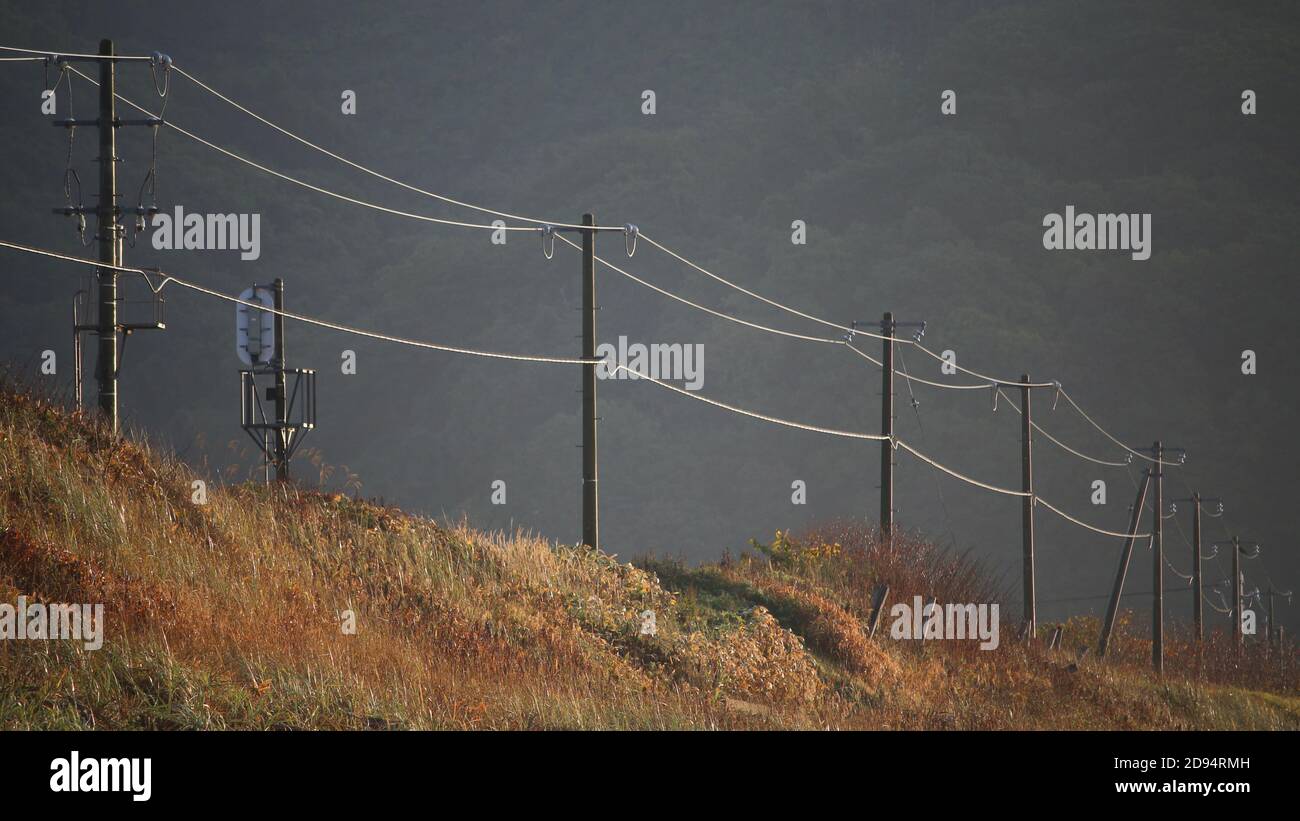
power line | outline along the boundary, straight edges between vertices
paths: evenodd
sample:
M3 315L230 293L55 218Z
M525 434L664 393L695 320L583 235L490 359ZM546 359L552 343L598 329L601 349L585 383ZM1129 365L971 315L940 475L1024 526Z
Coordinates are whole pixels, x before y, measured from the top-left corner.
M617 365L611 372L625 371L637 380L645 380L684 396L745 416L792 428L834 436L865 440L882 441L888 439L886 436L828 428L801 423L751 411L708 398L683 389L622 365Z
M155 295L170 283L229 302L255 308L264 312L329 329L383 341L415 347L487 358L557 364L596 365L605 360L519 354L486 351L411 339L362 329L283 310L268 307L261 303L245 301L197 284L160 270L150 271L146 269L118 266L0 240L0 246L20 251L98 268L141 275ZM149 277L150 273L162 277L155 287Z
M904 377L918 430L918 434L924 439L925 434L924 427L919 410L919 403L914 394L911 380L907 378L907 366L901 347L897 352ZM951 516L943 493L942 484L937 475L932 474L937 496L951 542L955 546L958 541L952 525Z
M1031 421L1032 428L1054 444L1069 453L1077 457L1102 466L1124 467L1131 463L1131 459L1123 462L1114 462L1096 458L1080 452L1060 441L1036 423ZM1018 414L1022 412L1018 405L1003 391L1001 387L996 387L997 392Z
M832 322L803 312L758 294L712 272L673 251L645 234L641 234L641 238L649 244L682 263L729 287L767 304L789 313L835 329L883 340L885 336Z
M59 52L2 46L0 46L0 51L16 52L42 55L44 56L35 59L56 58L71 58L92 60L109 59L117 61L151 61L155 58L149 56L114 55L108 58L104 55L66 52Z
M529 226L507 226L473 223L435 217L391 208L336 192L299 179L256 162L211 142L167 120L163 120L162 124L203 145L262 172L302 187L348 203L394 215L427 222L471 229L538 232L543 229ZM119 94L114 94L116 98L147 116L158 117L152 112ZM98 82L71 66L71 71L98 87Z
M769 333L805 341L836 345L848 344L843 340L831 338L809 336L774 328L745 320L701 305L650 283L597 255L595 260L615 272L645 287L679 302L719 318ZM559 239L575 249L581 250L578 244L561 235Z
M1066 390L1062 387L1060 391L1061 396L1091 425L1114 443L1129 453L1150 462L1163 466L1181 466L1182 462L1167 462L1155 457L1133 449L1112 435L1102 427L1076 403Z
M322 147L260 115L213 88L179 67L174 65L176 71L202 89L265 125L322 154L355 169L389 183L419 194L450 204L505 218L551 226L578 229L591 227L578 224L543 220L496 210L459 200L409 184L386 175ZM613 226L597 226L602 230L614 230Z
M1129 533L1107 530L1084 522L1056 507L1040 496L1035 496L1035 502L1041 504L1048 509L1069 521L1077 525L1102 535L1126 539L1133 538L1140 538L1151 539L1151 533Z

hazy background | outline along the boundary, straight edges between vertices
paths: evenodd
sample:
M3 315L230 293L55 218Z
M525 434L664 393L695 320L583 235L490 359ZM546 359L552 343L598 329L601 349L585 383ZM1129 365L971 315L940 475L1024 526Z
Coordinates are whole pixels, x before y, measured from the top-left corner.
M955 349L962 365L1002 376L1058 379L1110 431L1136 445L1157 439L1189 448L1187 466L1169 471L1167 499L1195 490L1227 500L1228 519L1206 520L1206 540L1224 538L1226 521L1266 550L1246 566L1248 587L1295 584L1297 335L1293 313L1300 110L1294 3L1066 2L752 3L345 3L105 4L0 2L0 44L88 52L108 35L125 55L165 51L192 74L305 137L409 183L498 209L559 221L630 222L694 260L764 294L830 320L927 319L933 350ZM531 233L495 247L486 232L431 225L347 205L269 177L164 129L160 138L158 205L195 213L261 213L262 258L243 262L235 252L154 251L143 234L127 264L160 266L230 293L283 276L289 309L395 334L485 349L576 356L579 352L580 256L560 243L549 262ZM319 429L308 438L337 490L355 476L361 492L424 514L466 515L481 528L525 527L566 542L580 538L579 368L489 361L388 345L289 323L289 364L319 369ZM770 427L634 382L600 382L602 547L625 558L650 552L707 561L785 528L877 513L878 445ZM705 396L832 428L879 430L879 372L844 349L769 336L686 308L604 269L599 271L600 340L704 344ZM258 461L240 429L231 305L168 288L168 330L131 337L122 367L123 418L218 477L243 478ZM92 257L60 215L67 136L39 113L42 65L0 62L3 238ZM353 171L284 138L174 75L166 116L210 140L308 181L397 208L479 222L492 217L446 207ZM986 558L1018 590L1020 501L963 486L900 452L896 486L899 523ZM898 433L957 469L1011 488L1019 484L1018 416L983 393L916 388L922 432L899 380ZM70 304L79 267L0 252L0 352L6 362L33 366L44 348L58 351L61 385L71 378ZM1120 544L1038 511L1039 618L1101 609ZM1088 465L1040 439L1035 466L1039 493L1090 522L1122 530L1139 471ZM1154 253L1142 263L1121 252L1045 252L1041 219L1072 204L1084 212L1151 212ZM597 252L667 289L755 321L820 336L818 326L769 309L643 246L629 262L615 234L601 238ZM1045 392L1036 397L1039 424L1083 452L1114 459L1120 451ZM137 127L120 133L122 204L132 208L148 165L149 133ZM121 65L119 92L156 110L158 102L146 65ZM94 204L96 136L78 132L73 161ZM1164 545L1174 567L1188 573L1190 550L1171 520ZM1166 613L1187 620L1191 597L1170 572ZM1149 553L1137 551L1127 589L1151 590ZM94 118L95 91L75 81L75 115ZM913 374L939 377L937 362L902 351ZM940 116L942 90L956 90L958 115ZM300 457L294 471L314 485L323 471ZM1255 90L1260 113L1242 116L1240 93ZM508 505L489 503L494 479L508 483ZM1258 375L1239 372L1245 348L1258 352ZM357 351L357 375L340 374L342 350ZM1108 505L1090 504L1093 480L1107 481ZM807 245L790 244L790 223L807 221ZM807 482L808 505L791 505L793 480ZM340 113L342 90L357 92L357 115ZM642 90L657 92L657 114L641 114ZM1223 559L1206 563L1207 581L1226 577ZM1279 613L1295 629L1296 607ZM1177 519L1190 536L1187 505Z

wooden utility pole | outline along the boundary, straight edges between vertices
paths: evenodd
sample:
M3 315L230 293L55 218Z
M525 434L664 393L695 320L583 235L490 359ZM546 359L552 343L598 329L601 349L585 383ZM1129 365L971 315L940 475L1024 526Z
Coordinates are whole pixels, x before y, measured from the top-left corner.
M596 373L596 365L583 365L583 544L599 550ZM582 282L583 304L582 358L592 360L596 359L596 294L595 253L596 223L593 213L583 215L582 244Z
M1121 552L1118 568L1099 643L1098 652L1099 657L1105 656L1113 632L1128 567L1130 562L1147 493L1152 477L1152 470L1147 470L1137 494L1128 531L1129 535Z
M894 523L893 494L893 472L895 463L894 440L894 350L895 323L891 312L884 312L881 323L881 333L884 338L882 353L882 399L881 434L887 438L881 441L880 527L881 537L886 547L892 547Z
M276 424L274 450L274 462L277 481L289 481L289 460L288 456L290 431L288 426L285 342L284 329L284 281L277 277L273 283L273 303L276 312L273 319L274 339L273 366L275 370L275 412Z
M118 225L116 131L114 44L106 38L100 42L99 79L99 105L98 126L99 198L97 206L98 261L119 268L123 261L121 236ZM100 267L97 271L98 289L98 356L96 368L100 409L114 433L119 429L117 388L118 363L117 326L117 269Z
M1154 493L1152 543L1153 565L1152 653L1153 668L1157 674L1163 674L1163 546L1162 542L1163 478L1163 458L1164 450L1161 441L1157 440L1153 447Z
M1022 490L1026 494L1022 499L1023 579L1024 618L1027 627L1028 636L1031 641L1036 638L1036 604L1033 496L1031 391L1028 374L1021 375L1022 424Z

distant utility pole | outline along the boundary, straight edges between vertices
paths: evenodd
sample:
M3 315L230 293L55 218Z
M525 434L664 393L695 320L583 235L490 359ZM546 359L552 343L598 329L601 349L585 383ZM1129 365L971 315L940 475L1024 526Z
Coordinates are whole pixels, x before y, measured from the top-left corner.
M1175 500L1175 504L1182 502L1190 502L1193 507L1192 540L1193 627L1197 643L1203 641L1203 579L1202 564L1203 560L1202 539L1202 515L1203 505L1210 503L1217 503L1221 513L1223 508L1221 500L1214 498L1207 498L1196 492L1189 498Z
M1275 647L1275 639L1280 650L1280 628L1275 632L1275 628L1274 597L1284 597L1289 603L1292 595L1292 591L1278 591L1274 589L1270 583L1267 593L1268 598L1267 615L1267 628L1266 637L1270 651Z
M1258 542L1243 542L1238 535L1234 535L1229 542L1223 544L1231 545L1232 553L1231 571L1232 575L1232 616L1234 621L1233 632L1234 643L1239 652L1243 642L1242 616L1243 606L1243 577L1241 567L1241 559L1247 547L1252 547L1257 551L1246 558L1254 558L1258 553L1260 546Z
M1105 656L1113 632L1127 571L1131 558L1148 490L1152 481L1153 470L1149 469L1145 472L1143 481L1138 490L1132 512L1128 535L1121 553L1119 564L1099 643L1098 652L1099 657Z

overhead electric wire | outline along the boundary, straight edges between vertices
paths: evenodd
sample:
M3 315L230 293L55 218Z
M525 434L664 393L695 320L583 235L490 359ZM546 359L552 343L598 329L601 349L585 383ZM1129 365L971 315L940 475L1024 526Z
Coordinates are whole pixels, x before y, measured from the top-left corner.
M308 189L348 203L394 215L427 222L471 229L539 232L540 228L529 226L504 226L464 222L399 210L343 194L321 187L268 167L209 141L177 125L169 120L163 120L162 124L207 147L265 173ZM119 94L114 94L116 98L147 116L158 117L154 113ZM98 87L98 82L74 67L69 67L72 71Z
M1060 448L1077 457L1102 466L1125 467L1132 461L1114 462L1101 459L1084 454L1065 444L1031 420L1031 427ZM998 386L997 392L1018 414L1022 414L1021 408Z
M150 61L154 58L147 56L117 55L86 54L80 53L48 51L4 46L0 46L0 51L4 51L43 55L40 59L47 57L59 57L85 59L110 59L120 61Z
M997 486L974 479L940 463L920 452L898 437L894 437L895 446L902 448L931 466L951 476L969 484L1000 494L1019 497L1031 496L1031 493L1009 489Z
M940 362L945 363L966 374L1007 387L1025 387L1036 388L1059 387L1059 383L1054 381L1042 382L1024 382L1017 380L1007 380L989 376L960 365L954 360L948 360L927 348L918 341L911 343L918 349Z
M505 353L480 350L412 339L366 330L242 300L186 280L164 271L118 266L0 240L0 246L20 251L98 268L138 274L144 277L151 290L158 294L169 283L173 282L182 287L230 302L254 308L290 319L333 330L383 341L415 347L487 358L557 364L596 365L606 360ZM149 278L150 273L162 278L156 288Z
M657 286L611 263L595 254L595 261L631 280L674 300L719 318L762 331L774 334L806 341L836 345L848 344L843 340L832 338L810 336L774 328L745 320L701 305ZM581 251L581 246L561 234L559 239L573 248Z
M173 69L200 88L256 120L290 138L322 154L362 172L389 183L419 194L453 205L508 219L566 228L591 228L580 224L543 220L484 207L421 188L391 177L329 150L281 126L221 93L178 66L172 65ZM595 226L610 231L614 226Z
M1061 396L1091 425L1114 443L1129 453L1150 462L1165 466L1171 466L1176 467L1181 466L1181 462L1169 462L1133 449L1112 435L1101 426L1076 403L1066 390L1062 387L1060 391Z
M913 392L911 380L907 378L907 366L901 347L898 351L899 359L913 412L919 435L924 442L925 432L919 409L920 404ZM956 545L957 539L943 491L942 484L937 474L932 474L937 496L952 545Z
M805 319L846 332L868 336L884 340L887 336L862 330L852 326L848 326L825 320L790 307L745 288L704 268L663 245L642 232L639 238L682 263L729 287L774 307Z
M645 380L684 396L745 416L792 428L846 438L880 441L890 438L883 435L840 430L801 423L751 411L708 398L675 386L646 374L629 368L623 365L616 365L611 372L625 371L637 380Z
M1121 538L1136 538L1151 539L1152 535L1148 533L1130 533L1107 530L1087 523L1059 509L1040 496L1035 496L1035 501L1041 504L1060 516L1080 526L1099 534Z

